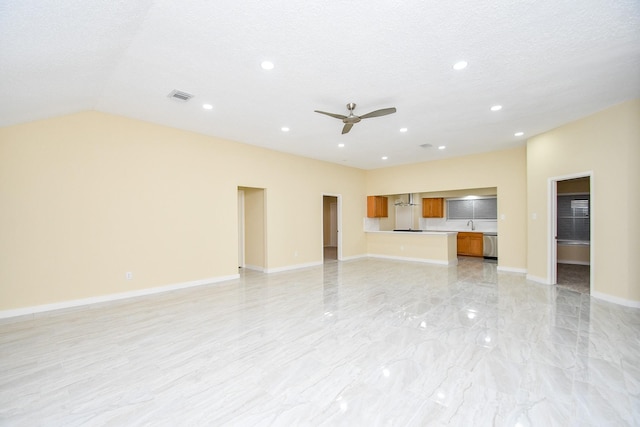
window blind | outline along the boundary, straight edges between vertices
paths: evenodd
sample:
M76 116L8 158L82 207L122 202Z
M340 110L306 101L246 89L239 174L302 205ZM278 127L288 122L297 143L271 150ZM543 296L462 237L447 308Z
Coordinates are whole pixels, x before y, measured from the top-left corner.
M563 240L590 241L590 220L589 216L590 204L590 198L589 194L581 194L577 195L558 195L557 200L557 235L558 239Z
M497 220L497 199L493 196L492 198L474 199L451 199L447 200L447 220L474 220L478 219Z

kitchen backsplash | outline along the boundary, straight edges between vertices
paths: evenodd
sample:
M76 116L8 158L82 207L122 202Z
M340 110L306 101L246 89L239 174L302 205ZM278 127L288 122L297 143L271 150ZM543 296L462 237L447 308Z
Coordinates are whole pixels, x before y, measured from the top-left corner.
M373 218L365 217L363 227L364 225L364 230L365 232L370 231L380 231L380 223L379 218Z
M467 220L448 220L445 218L419 218L420 229L437 231L439 230L446 231L471 231L471 226L469 225ZM497 220L475 220L473 222L475 231L493 232L497 232Z
M465 220L447 220L444 218L419 218L419 228L423 230L436 231L471 231L471 226L466 224L469 222ZM497 232L497 221L493 220L474 220L474 227L475 231L484 232ZM370 218L364 217L363 228L365 232L370 231L381 231L380 218Z

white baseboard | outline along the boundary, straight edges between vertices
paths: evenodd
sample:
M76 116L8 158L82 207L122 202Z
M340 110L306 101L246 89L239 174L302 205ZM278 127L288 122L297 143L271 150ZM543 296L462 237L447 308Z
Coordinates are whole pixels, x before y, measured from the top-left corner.
M627 299L614 296L595 291L591 291L591 296L598 299L617 304L629 307L640 308L640 301L629 300Z
M508 267L506 267L497 265L497 271L508 272L515 273L526 274L528 270L520 268Z
M248 265L248 264L242 268L255 271L264 272L265 270L265 268L261 266Z
M591 290L590 294L591 296L598 299L617 304L629 307L640 308L640 301L636 301L618 297L603 293ZM538 283L547 285L552 286L556 286L548 282L546 278L536 277L538 276L527 275L527 280L533 281Z
M362 255L358 255L346 257L343 257L339 260L342 261L350 261L359 259L363 259L368 258L368 255L364 254L360 254Z
M534 282L541 283L539 284L551 285L548 280L549 279L545 278L528 274L526 275L526 279Z
M0 319L28 315L57 310L66 309L125 299L167 292L176 290L222 282L239 278L239 273L233 275L216 277L174 284L119 293L66 301L61 302L0 311Z
M323 261L315 261L317 262L312 262L299 264L291 265L280 267L272 268L268 268L264 270L267 273L272 273L286 271L293 270L310 267L321 265L323 264Z
M394 260L407 261L441 265L450 266L454 266L458 264L457 258L449 262L441 260L435 260L419 258L404 257L384 255L374 254L368 254L368 257L373 258L387 259Z

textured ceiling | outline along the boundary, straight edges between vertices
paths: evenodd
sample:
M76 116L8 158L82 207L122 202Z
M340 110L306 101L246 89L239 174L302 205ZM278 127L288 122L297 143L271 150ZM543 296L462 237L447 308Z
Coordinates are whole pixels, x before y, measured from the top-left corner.
M351 166L368 169L507 148L525 143L526 138L640 95L640 2L636 0L513 0L432 2L403 0L297 2L277 0L216 1L108 0L3 0L0 5L0 125L4 126L86 110L97 110ZM341 121L312 112L317 109L346 115L346 103L357 102L356 115L395 105L397 114L364 120L343 136ZM196 95L185 104L166 97L173 88ZM451 66L460 59L469 62L468 68L456 72ZM275 68L267 72L259 66L265 58L274 62ZM504 107L496 113L489 110L496 103ZM213 110L203 110L202 103L212 103ZM279 130L285 125L291 129L287 134Z

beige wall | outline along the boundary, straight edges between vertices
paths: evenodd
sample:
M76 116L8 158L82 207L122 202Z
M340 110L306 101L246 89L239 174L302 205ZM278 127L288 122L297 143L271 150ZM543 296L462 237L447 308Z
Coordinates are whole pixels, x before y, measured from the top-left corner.
M126 292L237 274L237 191L240 186L266 188L267 268L273 269L322 262L322 193L343 194L343 256L348 257L367 253L361 218L365 216L365 173L361 170L299 157L188 132L96 112L86 112L0 129L0 311ZM125 280L125 272L133 272L133 280Z
M560 263L573 264L590 265L590 246L582 244L569 244L557 243L557 262Z
M367 254L367 235L362 231L366 208L366 195L420 193L495 187L498 199L499 260L500 268L526 271L533 277L547 277L547 194L549 178L593 171L591 182L595 292L628 301L640 301L639 269L640 247L640 224L632 213L640 211L640 167L640 100L635 100L528 140L527 146L497 152L368 171L317 161L188 132L96 112L87 112L0 129L0 311L127 292L192 281L230 277L237 273L237 187L264 188L266 250L264 262L268 271L322 262L322 194L342 194L342 256L346 258ZM133 272L133 280L124 280L127 271Z
M619 105L530 139L527 145L528 234L528 271L531 276L544 279L549 277L550 266L549 257L549 179L591 172L591 210L592 232L591 238L593 289L596 294L603 294L627 301L640 301L640 262L640 227L637 216L640 206L640 118L640 100L635 100Z
M499 249L498 260L500 268L521 271L526 271L526 244L527 240L526 229L526 153L525 146L512 149L463 157L367 171L367 195L446 192L458 190L494 187L498 198L498 223Z
M420 196L426 198L440 197L445 198L461 198L467 196L495 196L497 193L497 189L493 187L487 188L468 188L463 190L443 191L430 192L426 193L421 193Z

